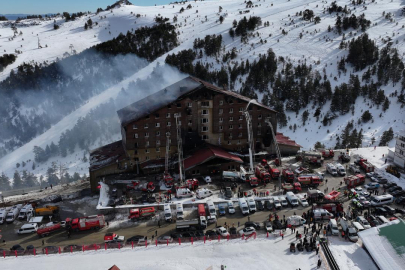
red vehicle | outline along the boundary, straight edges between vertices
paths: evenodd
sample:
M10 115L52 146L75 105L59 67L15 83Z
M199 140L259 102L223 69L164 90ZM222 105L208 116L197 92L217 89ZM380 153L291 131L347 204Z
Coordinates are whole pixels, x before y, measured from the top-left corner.
M104 238L104 242L106 243L116 240L114 241L119 241L123 242L125 238L124 236L120 236L114 233L108 233L106 234L105 234Z
M77 218L73 219L69 218L66 219L66 227L69 228L69 226L72 230L77 231L83 231L93 229L99 229L105 226L106 222L105 221L104 215L92 215L94 216L90 216L81 218Z
M270 165L269 168L269 172L272 178L274 179L278 179L280 175L280 173L279 169L277 169L274 165Z
M198 212L199 216L204 216L204 217L206 216L205 205L203 204L199 204L198 207Z
M362 169L367 173L372 172L374 172L374 166L370 163L366 160L368 159L360 159L359 164Z
M270 175L265 168L265 167L259 164L259 165L256 166L255 170L255 174L260 180L261 181L266 183L270 182Z
M308 187L306 186L314 187L318 187L321 182L321 181L320 177L312 175L307 175L309 176L299 176L297 179L297 180L301 185L303 187Z
M138 208L130 209L130 213L129 214L128 219L131 219L132 221L144 219L149 218L155 215L155 211L156 212L154 207L147 207L143 208Z
M282 187L284 191L284 193L291 191L295 192L295 193L300 191L302 190L301 185L299 182L297 182L292 184L290 183L284 183L283 182Z
M166 173L164 173L163 178L164 183L167 188L172 188L174 184L174 181L170 174Z
M190 179L186 180L185 184L187 188L189 188L191 190L195 190L199 187L199 183L197 179Z
M131 182L133 183L128 185L127 184L127 189L138 190L145 192L152 192L155 190L155 186L153 182L149 182L143 181L135 180Z
M322 153L322 157L327 158L333 158L334 156L334 151L332 149L326 150L328 149L323 149L319 151Z
M357 174L359 175L353 175L345 177L344 180L346 184L348 189L356 186L364 184L365 180L365 176L361 174Z
M248 179L248 180L250 184L250 186L255 187L259 185L258 178L253 175L250 175Z
M329 194L325 196L325 199L328 200L332 201L337 199L338 197L341 193L335 190L335 191L330 192Z
M54 232L61 230L64 227L62 227L60 222L51 222L40 226L37 230L37 235L40 237L44 237Z
M343 212L343 205L340 203L322 203L324 204L316 203L318 204L313 204L313 209L319 208L327 210L329 212L334 213L339 212Z
M294 173L289 169L284 169L282 174L285 182L293 183L295 178Z

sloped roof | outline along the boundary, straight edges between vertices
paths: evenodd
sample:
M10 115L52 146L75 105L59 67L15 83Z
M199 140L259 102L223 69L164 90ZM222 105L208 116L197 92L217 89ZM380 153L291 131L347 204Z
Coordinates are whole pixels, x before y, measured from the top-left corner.
M185 170L188 170L194 167L204 163L210 160L215 158L219 158L223 159L240 163L244 163L243 162L239 157L235 155L230 153L223 149L212 145L206 145L208 146L204 148L197 151L191 156L185 159L184 162L184 166Z
M302 146L298 144L293 140L286 136L281 133L277 132L276 135L276 139L278 144L290 146L294 146L297 147L302 148Z
M90 153L90 171L96 170L109 165L114 164L127 158L126 157L126 156L124 148L122 142L122 140L120 140L93 150Z
M211 84L194 77L189 76L157 92L131 104L117 111L122 127L132 121L135 121L152 113L157 110L174 102L181 97L195 90L198 90L205 87L210 90L230 96L249 102L251 99L234 92L222 89ZM270 108L255 101L254 104L269 110L276 112Z

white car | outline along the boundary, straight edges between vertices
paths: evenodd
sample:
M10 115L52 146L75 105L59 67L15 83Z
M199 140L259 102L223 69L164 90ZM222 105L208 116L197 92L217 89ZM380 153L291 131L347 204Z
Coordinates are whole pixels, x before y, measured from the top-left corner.
M233 203L234 202L228 202L228 210L229 214L234 214L235 213L235 209Z
M355 190L357 192L361 192L363 189L360 187L356 187Z
M281 203L281 204L283 207L287 207L288 205L288 203L286 197L282 196L280 198L279 196Z
M211 177L210 176L206 176L205 178L204 176L204 181L207 183L211 183L212 181Z
M276 209L280 209L281 207L280 199L278 197L274 197L274 206Z
M372 176L373 177L370 177L371 182L378 182L378 179L376 177Z
M371 204L370 203L364 196L360 196L362 197L359 197L359 200L362 205L366 207L367 207Z
M221 235L222 237L226 237L230 235L229 232L223 227L221 226L216 228L217 233Z
M271 222L267 221L266 223L265 221L265 230L268 232L272 232L273 230Z
M247 227L239 231L239 235L244 236L242 235L247 236L251 235L256 232L254 228L252 227Z

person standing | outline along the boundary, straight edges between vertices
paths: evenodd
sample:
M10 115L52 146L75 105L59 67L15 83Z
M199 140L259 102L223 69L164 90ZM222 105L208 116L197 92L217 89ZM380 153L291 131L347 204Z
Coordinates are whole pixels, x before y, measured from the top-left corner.
M155 232L155 236L157 236L157 229Z
M158 220L158 227L161 228L160 220Z
M318 260L317 266L318 270L321 266L322 262L319 258Z
M319 249L319 245L316 249L316 255L318 255Z

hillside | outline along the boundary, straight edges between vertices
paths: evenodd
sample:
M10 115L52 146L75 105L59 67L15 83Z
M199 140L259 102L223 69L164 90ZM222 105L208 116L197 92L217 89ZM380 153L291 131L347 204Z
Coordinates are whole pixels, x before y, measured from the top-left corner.
M383 132L392 127L394 132L405 128L403 103L398 101L403 85L403 65L396 68L391 67L395 48L400 60L405 53L404 38L405 18L402 14L403 2L399 0L369 1L336 1L336 7L342 6L342 10L329 12L333 2L317 1L256 1L222 0L160 6L140 7L129 5L122 5L107 11L85 15L67 23L61 16L55 18L58 29L54 30L54 21L33 19L21 21L16 28L24 33L12 39L13 32L7 23L0 22L0 47L3 53L13 53L16 49L21 51L15 62L7 66L0 75L1 80L6 80L12 71L25 62L50 62L67 57L72 53L71 43L78 54L94 45L111 46L107 41L143 26L151 27L161 22L154 17L168 18L168 22L176 27L178 45L149 63L137 67L122 78L91 93L63 112L63 116L38 136L0 159L0 171L12 178L14 171L28 170L38 176L45 175L52 163L65 164L70 174L87 172L88 161L83 156L90 149L119 138L118 120L115 110L171 83L187 75L174 72L173 68L164 67L168 54L173 58L168 62L186 73L195 73L220 86L226 84L229 88L257 98L279 110L285 111L285 126L279 127L279 131L289 136L306 149L313 148L317 140L331 148L337 144L336 135L340 135L339 144L354 145L341 135L346 127L346 134L353 134L354 128L356 137L362 128L363 140L359 146L378 145ZM81 117L85 117L93 110L104 110L103 115L91 115L87 121L109 123L110 128L101 134L89 132L83 135L91 137L84 148L77 144L64 158L57 154L33 168L34 146L45 148L52 142L58 144L63 133L73 128ZM384 66L382 60L359 67L355 59L350 62L349 42L358 38L365 32L380 52L389 45L389 63ZM357 16L356 29L351 26L339 33L336 25L337 15L344 17ZM386 79L378 71L390 68L399 72ZM188 63L179 52L190 49L195 54ZM235 67L239 68L249 60L250 67L234 74ZM158 83L153 83L155 77L148 77L158 65ZM367 121L359 120L367 109L373 118ZM206 35L222 36L218 46L215 39L207 40ZM242 25L234 27L234 20L237 24L247 17L247 30ZM248 26L250 17L261 17L260 22L252 22L253 26ZM259 58L275 53L262 66ZM91 18L94 28L85 30L84 25ZM362 16L371 23L362 29ZM199 73L192 67L200 64L204 73ZM367 75L368 68L376 66L376 72ZM41 117L45 115L43 108L35 113ZM113 68L124 69L117 60ZM44 48L38 50L38 36ZM16 168L16 164L26 162L25 167ZM237 33L231 36L229 29L234 29ZM347 83L349 89L341 88L343 83ZM337 85L342 95L335 94ZM197 38L205 41L196 45ZM349 59L342 64L342 57ZM392 83L396 75L399 81ZM393 146L394 140L390 140L389 146ZM356 94L354 98L347 95L348 90L350 95ZM22 112L20 107L17 111L19 116ZM357 74L359 82L353 79ZM346 126L353 119L353 125ZM342 46L343 37L346 45Z

